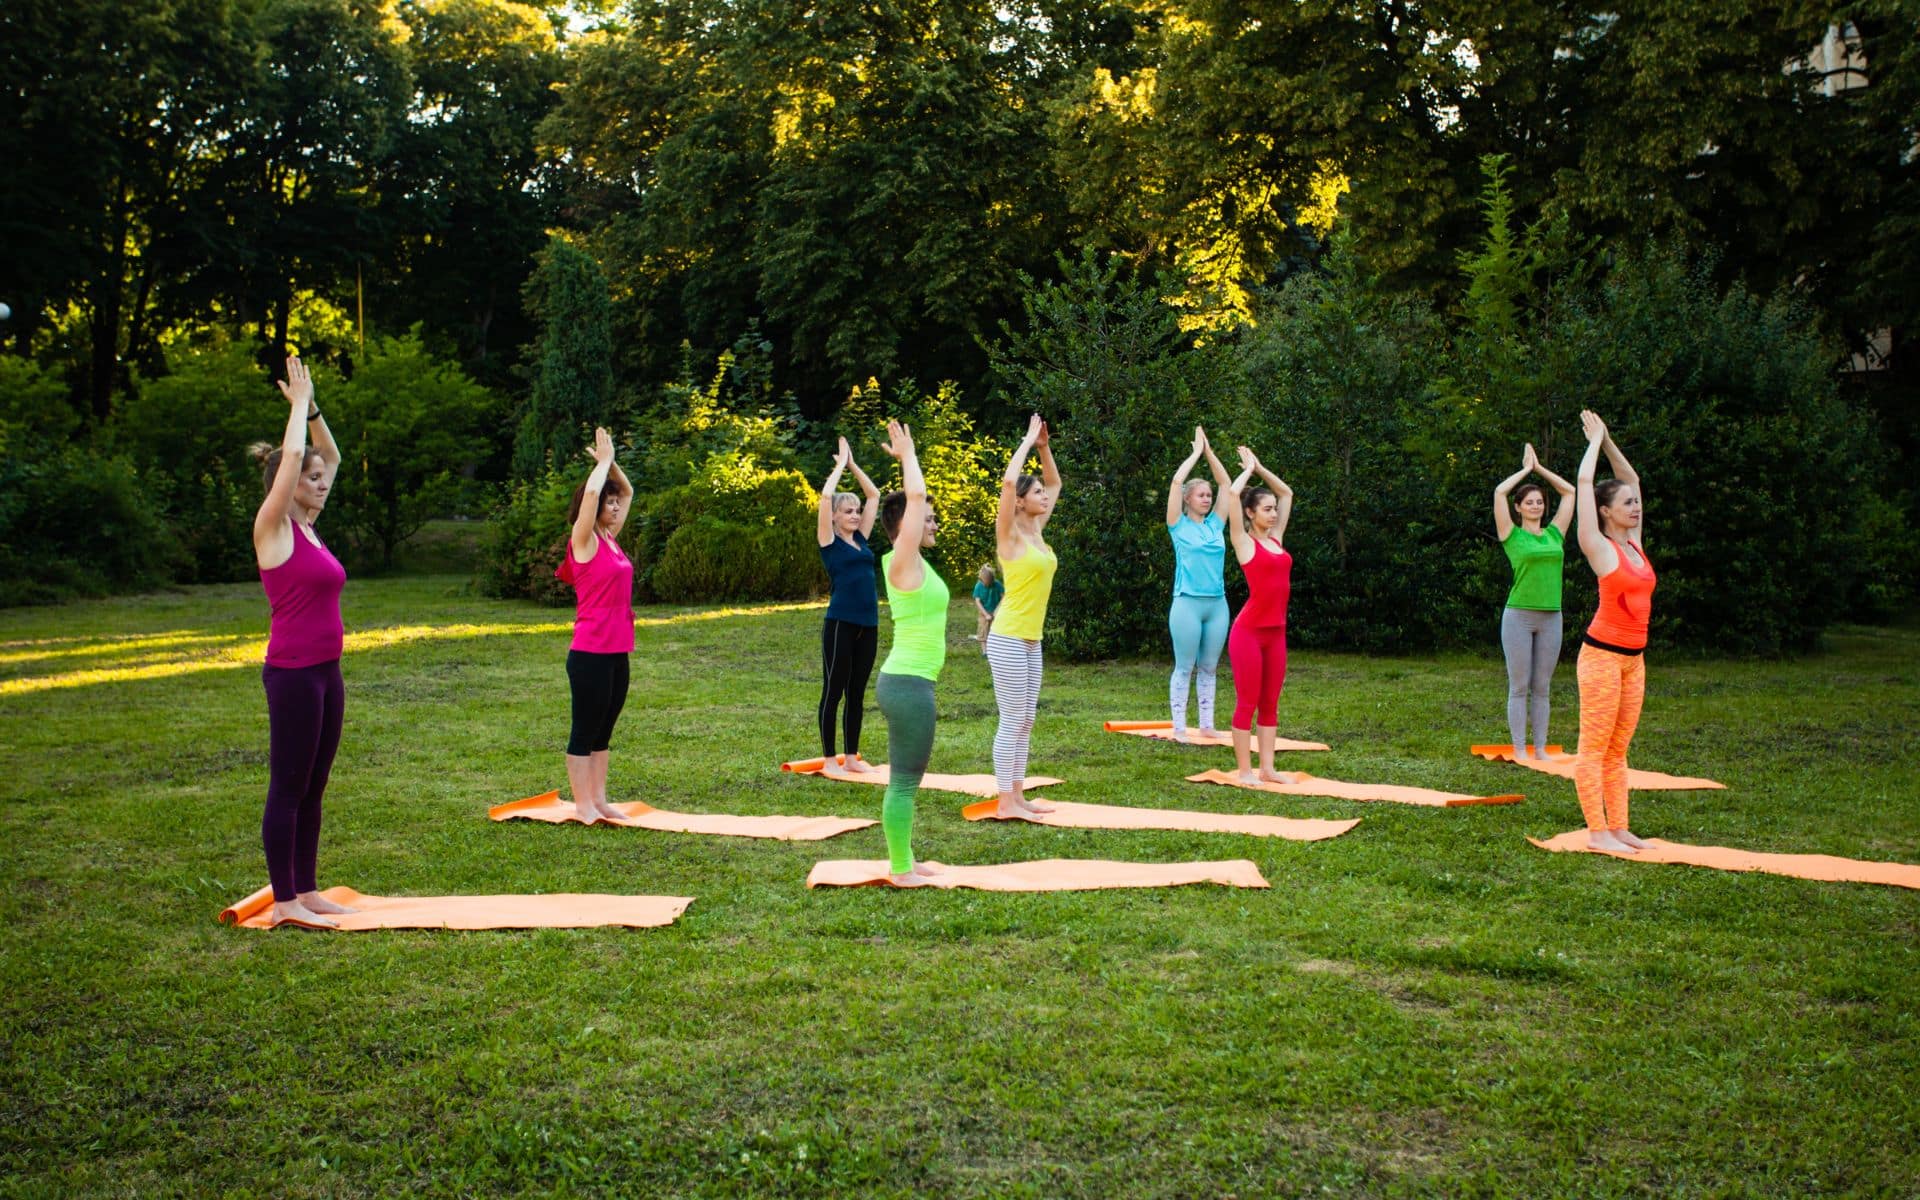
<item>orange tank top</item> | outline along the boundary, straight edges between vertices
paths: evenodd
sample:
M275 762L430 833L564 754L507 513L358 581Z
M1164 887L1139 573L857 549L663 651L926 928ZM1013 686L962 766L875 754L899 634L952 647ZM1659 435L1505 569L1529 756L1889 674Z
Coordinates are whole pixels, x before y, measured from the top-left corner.
M1627 649L1643 649L1647 644L1652 595L1656 585L1655 573L1642 548L1638 547L1640 562L1636 566L1626 547L1615 542L1618 564L1614 571L1598 579L1599 602L1587 632L1594 639Z

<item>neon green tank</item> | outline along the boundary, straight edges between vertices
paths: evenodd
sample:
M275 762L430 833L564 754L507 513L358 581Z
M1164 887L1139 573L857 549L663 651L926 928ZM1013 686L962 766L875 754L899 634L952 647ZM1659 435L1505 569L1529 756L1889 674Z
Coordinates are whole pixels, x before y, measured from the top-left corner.
M924 564L925 577L922 586L909 592L898 589L891 580L890 566L896 554L890 551L882 558L882 569L893 626L893 644L879 671L886 674L914 676L936 682L945 657L945 636L950 594L948 587L932 567Z

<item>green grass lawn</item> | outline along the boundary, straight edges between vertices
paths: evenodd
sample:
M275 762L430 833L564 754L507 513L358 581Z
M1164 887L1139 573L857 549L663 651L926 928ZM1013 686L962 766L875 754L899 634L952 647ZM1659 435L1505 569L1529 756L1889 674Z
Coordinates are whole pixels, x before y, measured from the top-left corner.
M479 599L456 577L401 577L349 585L350 630L402 630L347 657L348 728L328 799L321 882L386 894L600 891L697 896L676 926L648 931L257 933L217 926L216 910L264 883L258 834L268 749L258 661L266 607L251 584L0 613L0 1196L680 1195L1205 1196L1382 1195L1915 1195L1920 1174L1920 892L1546 854L1524 843L1579 824L1571 783L1468 757L1468 742L1504 740L1504 673L1495 657L1366 658L1299 651L1282 705L1282 732L1336 747L1284 762L1338 778L1528 795L1520 806L1443 810L1266 796L1181 781L1231 755L1100 733L1101 719L1163 715L1166 663L1049 664L1031 767L1068 779L1057 799L1365 819L1351 834L1317 845L1209 834L1072 831L962 822L958 795L923 794L916 842L924 857L963 863L1062 857L1255 860L1274 887L1022 895L802 887L815 859L883 856L879 828L808 844L486 821L485 806L563 785L565 613ZM1853 629L1801 662L1678 662L1655 653L1635 764L1724 780L1729 791L1637 794L1634 828L1674 840L1920 863L1920 630ZM781 775L778 762L815 753L819 607L644 611L612 795L690 811L878 816L879 790ZM987 672L956 612L933 769L989 771L994 707ZM1556 677L1555 740L1576 740L1571 666ZM868 756L884 759L885 723L869 705Z

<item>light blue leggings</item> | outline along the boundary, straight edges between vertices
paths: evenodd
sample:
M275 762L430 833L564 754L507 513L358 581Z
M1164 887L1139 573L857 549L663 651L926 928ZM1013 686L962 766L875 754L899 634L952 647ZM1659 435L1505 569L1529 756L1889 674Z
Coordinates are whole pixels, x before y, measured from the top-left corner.
M1175 666L1170 679L1170 711L1175 730L1185 730L1190 681L1197 693L1200 727L1213 730L1217 665L1227 641L1231 619L1226 597L1201 597L1178 595L1173 598L1168 620L1175 656Z

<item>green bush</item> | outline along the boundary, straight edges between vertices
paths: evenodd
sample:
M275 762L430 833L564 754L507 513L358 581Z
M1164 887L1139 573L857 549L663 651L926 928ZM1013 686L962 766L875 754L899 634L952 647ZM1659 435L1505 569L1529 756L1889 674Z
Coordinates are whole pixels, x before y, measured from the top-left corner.
M828 582L819 560L816 532L817 494L797 470L713 476L642 498L636 503L625 538L636 567L636 598L679 603L757 599L793 599L818 594Z
M133 464L124 457L100 457L81 447L42 447L31 453L0 453L0 606L60 602L71 598L145 589L167 584L183 563L179 545L153 505Z
M549 605L571 604L573 597L572 589L553 575L567 544L567 510L576 480L557 471L548 471L536 480L511 484L493 513L478 574L482 592L501 598L525 598Z
M287 402L243 345L217 344L177 348L169 353L166 375L139 380L108 433L112 444L132 457L153 501L175 533L184 553L182 582L241 581L256 578L257 566L251 540L252 520L263 497L260 469L248 452L252 443L277 441L285 428Z
M328 506L334 522L345 530L359 559L373 566L392 568L399 547L428 520L463 508L475 491L468 476L488 452L481 435L502 413L494 394L470 379L461 368L432 354L417 326L403 337L377 339L350 380L319 379L317 398L342 449L343 462Z

